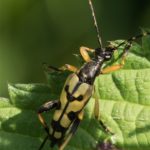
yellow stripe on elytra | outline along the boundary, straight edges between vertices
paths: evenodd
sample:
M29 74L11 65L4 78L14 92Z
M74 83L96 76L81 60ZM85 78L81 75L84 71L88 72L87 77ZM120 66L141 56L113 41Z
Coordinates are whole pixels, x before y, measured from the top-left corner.
M50 125L50 129L49 132L50 130L50 135L52 135L53 131L53 129Z
M67 99L67 94L64 88L65 88L67 84L69 87L69 91L67 92L71 93L78 82L79 80L76 74L71 74L67 79L67 80L62 91L60 98L61 105L61 109L65 109L64 108L66 105L68 100Z
M68 128L71 123L71 122L68 117L66 113L64 115L63 113L62 119L60 121L60 125L65 128Z
M63 108L65 107L68 100L67 99L67 94L65 90L64 92L64 88L63 90L60 97L61 107L61 109L65 109Z
M75 74L73 74L72 78L70 80L68 86L69 84L69 93L73 93L72 92L74 88L77 84L79 81L79 79L77 75ZM66 84L67 84L67 83L66 82Z
M68 113L72 111L75 112L79 111L83 108L85 104L84 105L84 101L79 101L75 100L75 101L69 103L69 104L66 111Z
M75 97L79 97L77 96L83 95L84 96L89 88L91 86L85 83L84 83L80 85L78 89L77 89L73 95Z
M62 135L62 133L60 132L55 131L54 133L54 137L57 139L60 139Z
M82 110L78 115L78 119L81 120L83 119L84 113Z
M62 113L62 110L55 110L53 118L54 121L58 121Z

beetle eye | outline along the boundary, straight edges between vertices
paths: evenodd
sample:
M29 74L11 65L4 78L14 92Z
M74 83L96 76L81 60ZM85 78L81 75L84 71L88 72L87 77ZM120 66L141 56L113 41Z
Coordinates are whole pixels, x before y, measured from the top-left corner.
M105 57L106 59L110 59L112 57L110 55L106 55Z
M105 60L110 60L112 56L112 53L107 51L105 54Z

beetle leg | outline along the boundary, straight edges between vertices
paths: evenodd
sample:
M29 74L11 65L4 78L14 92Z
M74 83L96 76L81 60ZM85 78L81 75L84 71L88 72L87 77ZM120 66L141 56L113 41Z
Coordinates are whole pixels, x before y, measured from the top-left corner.
M112 134L110 130L106 127L100 118L100 109L99 111L100 108L98 95L96 94L95 87L94 88L94 92L93 96L95 101L94 110L94 115L95 117L99 122L101 126L104 130L104 131L108 132Z
M51 70L56 71L60 71L58 68L47 64L48 63L43 63L43 67L45 71L53 71Z
M52 71L50 70L59 71L57 72L62 71L63 71L67 70L73 72L77 72L78 68L72 65L66 64L63 66L59 68L49 65L48 65L45 63L43 63L43 66L46 71Z
M89 52L93 52L91 53L95 52L95 50L87 47L81 46L80 49L80 53L85 62L87 62L91 61L91 59L88 53ZM63 70L68 70L72 72L77 72L78 70L76 67L68 64L66 64L60 68L58 69Z
M85 61L86 62L87 62L91 61L91 59L88 53L89 52L95 52L95 50L87 47L82 47L84 46L80 47L80 51L81 55Z
M58 100L54 100L56 101L50 101L44 104L39 108L38 113L38 117L41 123L45 129L48 134L49 134L49 129L42 115L42 113L50 110L58 106Z
M47 137L46 135L46 137L42 143L39 149L40 150L41 150L45 143L48 138L49 134L49 127L48 127L46 122L45 121L45 120L42 115L43 112L46 112L52 109L57 107L59 105L59 101L57 100L53 100L55 101L51 101L47 102L40 107L38 111L38 117L45 130L48 135Z
M94 88L94 92L93 96L95 101L94 110L94 115L97 120L98 120L99 116L99 99L97 95L95 89L95 85Z
M40 146L38 150L42 150L42 149L44 146L49 137L49 135L47 135L44 139Z
M125 60L128 53L129 48L133 45L130 43L132 42L128 43L125 47L121 60L121 63L120 64L111 66L106 68L101 71L102 74L104 74L112 72L120 69L123 68L124 64L125 64Z
M95 101L94 110L94 115L95 117L99 122L102 127L105 131L109 131L108 130L107 128L99 118L100 118L100 112L99 107L100 109L99 103L99 99L95 91L95 87L94 89L94 95L93 96Z
M78 70L78 68L72 65L66 64L58 69L61 71L63 71L67 70L73 72L77 72Z
M123 64L117 64L119 65L114 65L106 68L101 71L100 74L104 74L108 73L119 70L120 69L123 67Z
M73 136L77 129L81 120L83 119L83 114L84 114L82 110L78 115L78 118L76 118L72 125L70 130L66 138L63 142L63 144L62 142L59 146L59 150L64 150L64 149L70 140L72 136Z

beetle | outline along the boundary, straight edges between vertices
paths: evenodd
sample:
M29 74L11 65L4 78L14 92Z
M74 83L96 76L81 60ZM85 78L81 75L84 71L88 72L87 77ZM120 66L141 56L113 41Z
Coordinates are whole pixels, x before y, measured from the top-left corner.
M92 2L88 0L90 8L92 13L92 17L94 21L94 25L97 32L97 36L99 45L99 48L93 49L86 47L80 47L80 52L85 62L83 66L79 69L74 66L67 64L57 69L55 67L51 67L52 69L59 70L68 70L72 72L67 78L61 93L59 100L50 101L44 104L39 108L38 112L38 116L40 121L44 127L47 134L39 149L41 150L48 138L51 142L51 148L58 144L59 150L63 150L77 129L83 117L84 112L84 108L90 99L93 94L97 105L98 103L98 99L94 93L94 82L97 76L114 71L121 69L124 66L126 57L131 46L133 41L147 35L150 35L150 33L146 32L122 42L117 46L111 44L104 48L102 47L102 43L99 31ZM122 53L121 60L121 64L111 66L103 69L103 64L108 61L112 59L114 53L121 45L124 45L124 49ZM52 109L56 109L55 110L51 123L50 128L49 128L42 115L42 113ZM97 117L99 113L98 106L95 105L95 117ZM94 57L90 59L89 52L94 53Z

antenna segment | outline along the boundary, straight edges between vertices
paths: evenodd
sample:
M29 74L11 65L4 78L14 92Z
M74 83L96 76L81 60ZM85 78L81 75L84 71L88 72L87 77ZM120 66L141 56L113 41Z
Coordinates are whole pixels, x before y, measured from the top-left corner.
M92 0L88 0L89 2L90 7L92 14L93 19L95 28L97 33L98 42L100 46L101 49L102 47L102 41L100 36L100 32L98 26L95 14L93 4L92 5Z

